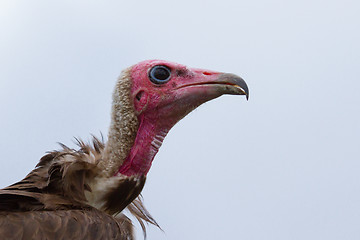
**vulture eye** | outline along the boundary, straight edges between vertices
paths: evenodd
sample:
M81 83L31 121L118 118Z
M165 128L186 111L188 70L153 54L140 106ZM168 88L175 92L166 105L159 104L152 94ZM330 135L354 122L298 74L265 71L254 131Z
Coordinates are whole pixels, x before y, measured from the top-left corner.
M165 66L161 65L157 65L159 66L155 66L150 70L149 75L151 81L156 84L163 84L169 81L171 76L171 72L169 68Z

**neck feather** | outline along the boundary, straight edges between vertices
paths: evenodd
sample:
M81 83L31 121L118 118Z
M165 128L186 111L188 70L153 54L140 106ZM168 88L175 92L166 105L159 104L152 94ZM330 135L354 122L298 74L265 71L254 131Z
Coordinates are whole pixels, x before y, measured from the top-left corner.
M103 161L99 162L99 167L105 177L111 177L116 173L127 157L134 143L138 129L139 122L134 110L130 92L131 90L130 67L122 72L117 82L113 95L113 103L112 108L111 121L108 138L108 142L106 144L103 157Z

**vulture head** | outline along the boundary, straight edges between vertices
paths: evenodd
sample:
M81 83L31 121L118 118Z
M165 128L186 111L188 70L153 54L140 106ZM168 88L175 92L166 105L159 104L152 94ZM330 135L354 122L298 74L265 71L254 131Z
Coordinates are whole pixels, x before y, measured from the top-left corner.
M181 119L201 104L225 94L244 95L248 98L249 92L247 85L243 79L233 74L223 73L200 69L194 69L175 63L159 60L147 60L139 63L123 71L117 83L113 97L113 103L112 122L109 134L109 141L106 147L106 162L110 175L145 176L149 170L153 159L169 130ZM116 145L125 140L126 144Z

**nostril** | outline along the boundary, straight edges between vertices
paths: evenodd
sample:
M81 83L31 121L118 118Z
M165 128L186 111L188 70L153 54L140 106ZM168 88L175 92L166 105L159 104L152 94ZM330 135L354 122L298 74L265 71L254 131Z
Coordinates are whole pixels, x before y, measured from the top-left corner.
M139 102L143 94L143 91L139 91L141 92L137 93L136 98Z
M203 75L212 75L212 73L208 72L203 72Z

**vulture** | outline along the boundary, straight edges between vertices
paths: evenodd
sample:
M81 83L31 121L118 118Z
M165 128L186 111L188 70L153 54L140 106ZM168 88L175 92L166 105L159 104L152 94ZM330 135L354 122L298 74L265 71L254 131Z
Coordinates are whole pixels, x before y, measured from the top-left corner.
M138 220L145 234L145 223L159 226L143 205L140 195L153 160L169 130L180 120L201 104L225 94L250 96L245 80L233 74L190 68L179 64L161 60L146 60L123 70L117 81L113 95L111 121L106 143L101 139L94 137L90 144L77 139L78 149L73 149L61 144L61 150L49 152L41 158L35 168L22 180L0 190L0 239L90 239L122 239L130 240L134 238L132 221L124 214L125 210Z

